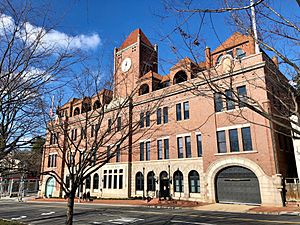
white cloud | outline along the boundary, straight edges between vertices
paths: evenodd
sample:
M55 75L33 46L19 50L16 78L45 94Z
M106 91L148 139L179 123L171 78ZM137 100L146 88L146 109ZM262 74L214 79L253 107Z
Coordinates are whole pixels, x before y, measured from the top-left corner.
M19 31L16 36L24 41L28 42L28 45L34 43L41 36L39 47L49 49L49 48L68 49L76 49L89 50L97 48L101 44L101 40L98 34L94 33L89 35L83 34L76 35L74 36L55 30L46 31L44 28L35 26L29 23L30 22L25 22L19 27ZM12 17L2 14L0 17L0 36L3 35L8 34L12 32L16 26L14 21Z

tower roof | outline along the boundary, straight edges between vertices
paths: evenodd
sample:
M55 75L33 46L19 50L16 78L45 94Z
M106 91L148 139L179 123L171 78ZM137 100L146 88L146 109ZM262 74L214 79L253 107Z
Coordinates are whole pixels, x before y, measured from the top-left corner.
M135 30L130 33L126 39L122 44L119 49L120 50L125 48L137 42L138 38L138 36L140 36L140 40L145 44L149 46L153 46L152 45L146 36L139 27L138 29Z

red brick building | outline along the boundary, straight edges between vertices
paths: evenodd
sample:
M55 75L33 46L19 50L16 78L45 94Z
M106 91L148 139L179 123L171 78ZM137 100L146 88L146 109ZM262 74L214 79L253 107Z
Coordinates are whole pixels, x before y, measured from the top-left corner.
M232 98L237 97L254 105L259 104L271 113L275 110L273 98L268 93L276 84L276 76L284 76L279 72L277 60L272 61L264 52L255 54L254 39L236 32L212 52L209 48L205 48L205 62L197 63L188 58L184 58L171 68L168 75L158 75L158 47L152 44L141 30L137 29L130 34L120 47L115 49L114 54L115 75L114 76L114 91L104 90L94 98L90 99L92 111L97 109L99 105L107 104L107 110L120 99L123 99L135 90L137 90L132 100L132 112L125 109L126 113L122 114L122 121L132 121L126 117L131 115L133 121L139 122L139 130L130 137L130 141L126 142L133 153L124 152L93 173L83 185L83 192L89 191L92 196L112 198L123 198L141 196L157 197L167 195L175 199L183 199L213 202L233 202L272 205L282 205L282 177L290 177L295 175L294 153L289 139L285 138L283 143L280 135L272 131L270 121L249 109L241 102L237 102L222 98L221 92ZM68 173L61 160L56 145L48 132L44 158L44 172L51 169L67 179ZM87 99L74 99L60 108L60 115L66 116L70 119L80 117L82 106ZM60 191L59 184L50 176L42 176L41 195L58 196ZM147 109L152 104L156 105L155 111ZM80 136L80 130L73 135ZM104 121L109 119L108 115Z

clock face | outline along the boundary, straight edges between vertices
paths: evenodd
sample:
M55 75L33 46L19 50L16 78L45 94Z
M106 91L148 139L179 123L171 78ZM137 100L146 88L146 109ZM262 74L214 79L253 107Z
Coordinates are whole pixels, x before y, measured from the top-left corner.
M125 72L126 72L130 69L131 65L131 59L129 58L125 58L122 63L121 66L122 71Z

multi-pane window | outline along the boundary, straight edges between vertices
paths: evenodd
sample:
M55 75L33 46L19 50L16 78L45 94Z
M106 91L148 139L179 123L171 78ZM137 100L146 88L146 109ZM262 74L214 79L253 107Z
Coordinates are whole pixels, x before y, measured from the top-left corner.
M117 185L118 179L117 181L118 177L118 176L115 172L113 182L113 189L117 189Z
M50 136L50 145L55 144L59 143L58 142L58 138L59 134L57 133L51 133Z
M148 141L145 143L146 147L146 160L150 160L150 141Z
M227 110L230 110L235 108L235 105L233 99L233 95L231 90L226 90L225 95L226 93L226 106Z
M176 120L178 121L182 120L181 107L181 103L177 103L179 104L176 104Z
M156 112L157 116L157 125L159 125L163 122L162 121L161 108L157 109L157 114Z
M239 103L239 107L245 107L245 103L247 102L247 94L246 87L245 85L243 86L237 87L237 91Z
M123 189L123 175L121 174L119 174L119 189Z
M182 137L178 137L177 140L177 144L178 154L178 158L183 158L183 138Z
M184 120L190 119L189 118L189 102L184 102L183 104L184 116Z
M163 121L164 123L168 123L168 107L164 107L163 110Z
M156 187L155 189L155 175L153 171L150 171L147 176L147 191L155 191Z
M142 173L140 172L139 171L136 175L136 189L137 191L141 191L144 190L144 177Z
M86 189L90 189L91 187L91 179L90 174L86 179L85 185Z
M183 119L185 120L189 119L189 102L184 102L183 105ZM176 120L178 121L182 120L182 107L181 103L177 103L179 104L176 104Z
M107 188L107 170L104 170L104 174L103 183L103 188Z
M71 132L71 139L72 141L76 141L77 137L77 129L72 129Z
M164 139L164 151L165 159L169 159L169 139Z
M174 191L177 192L183 192L184 188L183 177L183 175L181 171L177 170L174 174Z
M146 127L150 127L150 113L148 110L146 113Z
M107 159L109 160L111 156L110 148L112 147L108 146L107 147Z
M190 158L192 157L191 148L191 140L190 136L185 136L185 146L186 154L186 158Z
M120 162L121 155L120 150L120 145L117 145L116 150L116 162Z
M194 170L189 173L189 192L192 193L200 193L200 182L199 173L196 171Z
M96 138L100 129L100 124L96 124L95 127L95 136Z
M95 189L99 189L99 176L96 172L93 177L93 187L94 191Z
M252 145L252 141L250 127L246 127L241 129L242 135L243 151L249 151L253 150Z
M140 142L140 161L143 161L144 159L144 143L142 142Z
M112 124L112 120L110 119L108 119L108 133L112 132L111 131Z
M112 170L109 170L108 179L108 188L111 189L112 187Z
M226 140L225 131L217 131L217 136L218 152L221 153L226 153Z
M144 112L141 112L140 115L140 128L143 128L144 126Z
M93 125L91 125L91 137L94 137L95 130L95 126Z
M48 167L56 167L57 163L57 154L50 154L48 157Z
M159 161L161 159L163 159L163 155L162 144L162 140L157 140L157 147L158 157Z
M229 132L230 149L231 152L238 152L239 150L238 132L237 129L230 129Z
M117 120L117 131L120 131L121 129L122 124L121 117L118 117Z
M115 170L108 170L108 174L106 169L105 171L104 169L103 184L103 188L107 188L112 189L110 188L117 189L117 188L122 189L123 187L123 170L121 169L119 170L119 174L117 169L113 169Z
M81 128L81 139L86 139L86 129L85 128Z
M197 136L196 134L197 146L197 153L198 157L201 157L202 155L202 136L203 135L199 134Z
M222 95L219 93L215 93L214 96L215 112L221 112L223 110L223 106Z

